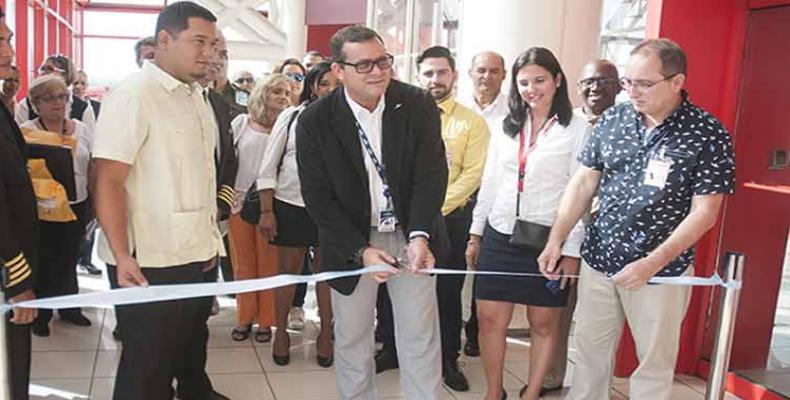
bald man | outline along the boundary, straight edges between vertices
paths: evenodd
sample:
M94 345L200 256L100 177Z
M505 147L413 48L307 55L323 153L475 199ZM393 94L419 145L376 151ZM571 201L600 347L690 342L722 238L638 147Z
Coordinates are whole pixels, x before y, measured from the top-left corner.
M616 97L622 89L619 82L619 74L616 66L608 60L599 59L590 62L583 68L581 76L577 84L577 89L579 94L583 100L583 105L575 110L580 115L587 119L590 124L594 125L602 114L610 107L614 105Z
M508 102L507 95L502 89L502 84L506 76L506 65L503 57L497 53L490 51L486 51L477 54L473 57L470 69L468 71L468 76L472 80L473 88L472 95L458 99L461 103L481 115L486 121L492 133L501 128L502 120L508 113Z

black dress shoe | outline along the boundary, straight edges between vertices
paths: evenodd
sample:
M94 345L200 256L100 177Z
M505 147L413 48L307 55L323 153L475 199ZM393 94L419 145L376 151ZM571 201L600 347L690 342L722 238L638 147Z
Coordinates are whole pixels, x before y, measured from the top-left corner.
M41 337L49 337L50 335L49 323L47 322L35 320L31 326L31 330L34 335Z
M324 368L328 368L332 366L334 359L333 355L327 356L329 357L325 357L318 355L316 356L317 364L320 366Z
M452 389L459 392L464 392L469 390L469 384L467 379L459 367L456 360L448 360L443 363L442 375L445 384Z
M550 388L544 388L546 387L541 388L540 393L539 391L539 396L544 396L549 393L562 390L562 385L559 385L561 386ZM527 391L528 385L525 385L520 389L519 394L519 398L523 397L524 393Z
M80 267L85 270L88 274L93 275L101 275L102 271L91 263L87 263L89 264L79 264L79 268Z
M475 340L467 340L467 341L464 347L464 354L471 357L479 357L480 355L480 351L478 342Z
M81 313L67 313L60 315L61 320L77 326L87 327L92 325L91 321Z
M505 390L503 389L502 388L502 393L501 400L507 400L507 394Z
M385 349L381 349L375 356L376 372L377 374L391 369L398 369L399 367L397 355L390 351Z

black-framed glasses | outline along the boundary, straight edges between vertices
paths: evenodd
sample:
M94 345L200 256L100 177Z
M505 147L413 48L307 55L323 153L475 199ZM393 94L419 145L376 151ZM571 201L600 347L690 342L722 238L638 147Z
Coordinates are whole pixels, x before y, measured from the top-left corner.
M592 77L590 78L583 79L579 81L579 85L583 88L590 88L594 86L601 86L610 85L615 83L618 81L614 78L608 77Z
M361 60L355 63L351 63L343 61L337 61L337 63L342 65L354 67L356 72L362 74L366 74L372 72L374 66L378 66L379 69L383 71L389 69L393 66L394 62L394 57L390 54L386 54L374 60L366 59Z
M247 83L254 83L255 79L251 77L243 77L236 79L234 82L239 85Z
M658 84L669 80L680 74L680 72L678 72L667 76L660 80L655 81L651 80L637 79L632 80L628 78L621 78L620 81L621 86L626 90L633 88L642 91L649 89Z
M70 97L71 96L67 93L63 93L59 94L47 96L44 96L40 98L41 101L48 104L52 104L58 102L60 102L67 103Z

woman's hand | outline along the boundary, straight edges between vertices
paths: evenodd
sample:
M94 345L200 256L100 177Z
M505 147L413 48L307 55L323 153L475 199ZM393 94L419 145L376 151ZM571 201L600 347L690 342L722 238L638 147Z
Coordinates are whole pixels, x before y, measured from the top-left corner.
M476 270L478 261L479 250L481 241L481 236L472 234L469 239L465 253L467 268L471 270Z
M276 218L273 211L269 210L262 212L258 225L259 232L269 241L273 240L277 234L277 223Z

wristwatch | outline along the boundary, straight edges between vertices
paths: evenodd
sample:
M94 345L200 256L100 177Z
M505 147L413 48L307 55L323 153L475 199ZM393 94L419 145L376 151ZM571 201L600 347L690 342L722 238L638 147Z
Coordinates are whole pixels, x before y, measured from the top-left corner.
M364 246L360 248L354 253L352 261L356 264L364 267L363 260L363 255L365 250L371 246L367 245Z

